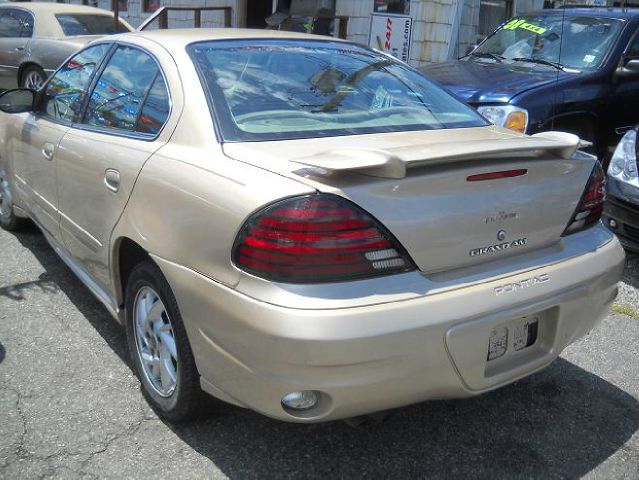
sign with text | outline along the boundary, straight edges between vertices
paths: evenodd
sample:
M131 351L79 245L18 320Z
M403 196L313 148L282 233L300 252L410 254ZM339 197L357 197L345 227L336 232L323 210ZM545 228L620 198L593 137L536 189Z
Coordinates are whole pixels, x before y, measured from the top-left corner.
M369 41L369 46L385 52L407 63L410 57L410 48L412 32L412 18L407 16L395 15L387 15L371 14L371 21Z

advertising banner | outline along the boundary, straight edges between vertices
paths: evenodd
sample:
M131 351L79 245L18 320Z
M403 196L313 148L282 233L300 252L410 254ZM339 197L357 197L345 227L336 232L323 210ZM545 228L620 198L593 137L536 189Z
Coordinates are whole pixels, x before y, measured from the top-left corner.
M369 41L369 46L388 53L405 62L409 62L412 31L412 18L408 16L396 15L372 14Z

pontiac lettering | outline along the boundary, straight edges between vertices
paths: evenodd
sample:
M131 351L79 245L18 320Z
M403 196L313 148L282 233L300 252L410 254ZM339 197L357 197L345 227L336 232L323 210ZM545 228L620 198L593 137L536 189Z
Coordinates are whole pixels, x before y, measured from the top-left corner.
M494 288L494 291L497 297L498 296L505 293L513 293L519 290L532 287L539 284L544 283L550 280L549 275L544 273L539 275L524 279L517 282L510 283L499 286Z

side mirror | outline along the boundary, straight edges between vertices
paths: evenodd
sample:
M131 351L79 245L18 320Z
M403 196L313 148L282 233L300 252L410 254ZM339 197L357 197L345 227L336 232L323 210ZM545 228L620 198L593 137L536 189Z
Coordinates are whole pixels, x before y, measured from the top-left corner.
M33 109L36 91L24 88L16 89L8 90L0 94L0 111L7 113L20 113L32 111Z
M639 59L631 59L626 61L616 69L616 76L620 78L627 79L639 79Z

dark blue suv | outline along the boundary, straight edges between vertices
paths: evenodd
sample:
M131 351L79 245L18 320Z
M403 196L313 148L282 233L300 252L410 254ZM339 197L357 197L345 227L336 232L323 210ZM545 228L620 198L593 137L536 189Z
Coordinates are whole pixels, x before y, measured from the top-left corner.
M456 61L425 66L421 69L428 77L434 79L475 108L493 123L531 134L548 130L558 130L572 132L593 143L592 151L602 158L607 156L608 148L617 144L623 133L639 122L639 10L629 10L598 8L544 10L523 15L506 22L469 54Z

